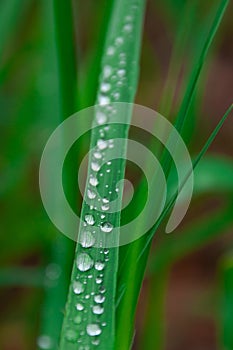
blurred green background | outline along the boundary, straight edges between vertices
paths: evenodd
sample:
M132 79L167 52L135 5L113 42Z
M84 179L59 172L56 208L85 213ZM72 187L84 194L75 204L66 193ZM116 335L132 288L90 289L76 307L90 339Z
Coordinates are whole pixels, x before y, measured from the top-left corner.
M61 108L56 57L52 0L2 0L0 4L0 101L1 105L0 197L1 231L0 258L1 313L0 320L0 350L21 350L36 349L36 340L39 333L44 291L47 281L46 276L54 272L51 263L51 248L59 234L48 219L40 199L38 183L39 160L46 141L51 132L61 122ZM148 327L153 321L153 313L165 311L161 318L166 341L164 347L169 350L181 350L187 348L195 350L219 349L219 340L225 320L226 310L231 310L231 298L227 299L233 288L229 282L233 256L231 252L233 235L232 229L233 171L233 123L229 117L215 141L197 177L196 194L189 211L181 227L172 236L166 237L162 232L157 235L148 266L148 271L139 302L135 349L153 349L148 336ZM213 10L218 1L149 0L147 8L142 50L140 82L136 102L154 109L172 120L176 115L191 68L195 61L197 50L204 40L211 22ZM198 152L224 112L232 102L233 81L232 2L227 9L206 61L190 112L192 121L185 129L184 137L192 156ZM78 2L73 2L75 22L75 41L78 68L77 107L82 108L94 103L97 83L91 74L99 69L99 58L94 54L102 41L108 8L108 0ZM162 273L161 284L163 300L156 299L155 277ZM200 238L194 250L187 237L199 234ZM170 249L168 262L163 261L164 249ZM89 90L89 99L84 93ZM153 309L151 301L155 300Z

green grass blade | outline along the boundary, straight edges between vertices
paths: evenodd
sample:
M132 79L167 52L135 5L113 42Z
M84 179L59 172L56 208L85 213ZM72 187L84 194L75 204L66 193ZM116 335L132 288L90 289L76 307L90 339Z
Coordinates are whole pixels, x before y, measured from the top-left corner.
M72 274L71 283L63 326L60 350L73 350L79 348L77 341L83 346L92 349L96 348L95 342L99 342L98 349L105 350L115 349L115 307L116 277L118 266L118 248L110 248L104 253L103 249L92 247L87 250L78 243L76 253L76 257ZM119 59L124 56L125 64L125 84L119 86L118 80L111 82L111 93L106 93L105 97L109 99L110 103L115 101L114 94L119 93L119 101L128 102L133 102L137 86L142 25L144 14L144 0L131 0L126 2L122 0L115 0L107 33L105 53L102 59L102 65L103 73L100 79L100 87L104 81L109 83L112 73L106 78L106 66L117 73L122 68ZM109 192L115 193L116 183L124 177L124 161L121 159L112 165L112 171L109 175L105 172L103 177L99 179L98 192L105 194L112 200ZM122 137L126 138L128 127L123 126L113 129L110 125L103 138L109 139ZM87 192L85 192L82 214L82 220L87 214L93 215L96 227L102 223L99 213L86 204ZM115 227L120 225L120 212L107 213L106 219ZM99 285L96 281L101 273L97 269L92 267L92 264L100 260L104 263L103 275ZM91 268L86 271L80 271L79 259L86 258L91 260ZM92 132L91 147L96 146L99 136L99 131L96 127ZM79 236L86 235L83 225L80 225ZM126 150L126 139L122 144L121 151L123 156ZM94 172L89 166L93 160L91 155L88 170L88 177ZM119 206L121 205L122 187L118 193ZM83 293L77 294L77 287L86 289ZM99 310L101 314L93 313L93 304ZM97 199L93 199L93 208L97 203ZM103 303L98 303L98 299L104 299ZM77 310L77 303L79 309L85 307L83 311ZM98 242L98 231L95 236ZM109 186L107 191L105 185ZM92 278L87 278L91 274ZM94 332L96 337L92 336Z
M58 85L55 90L50 103L54 103L54 108L59 103L57 119L63 120L76 111L76 101L77 81L75 51L74 47L73 32L72 1L55 0L52 2L43 1L41 10L43 18L41 24L46 26L47 30L46 36L47 44L47 49L44 54L45 59L54 75L51 76L51 82L56 81ZM57 277L53 280L46 284L44 301L42 311L40 333L39 340L45 337L50 340L52 350L57 349L59 342L67 293L68 291L75 246L73 242L59 233L52 245L50 253L50 264L54 269ZM76 175L75 162L70 162L64 171L64 184L68 190L69 198L74 206L76 201L75 194L73 190L76 179Z
M233 261L232 254L228 254L228 256L225 256L221 261L219 268L220 292L220 296L219 311L221 323L220 323L219 346L220 349L225 350L231 350L233 347L233 334L232 330L233 314Z

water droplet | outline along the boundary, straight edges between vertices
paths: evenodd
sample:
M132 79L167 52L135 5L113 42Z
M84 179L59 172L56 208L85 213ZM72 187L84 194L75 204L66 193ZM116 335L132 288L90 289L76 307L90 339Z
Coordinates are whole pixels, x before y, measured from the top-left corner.
M116 45L122 45L124 41L122 37L118 37L118 39L117 37L115 41Z
M101 231L106 233L110 233L113 229L113 225L111 223L107 222L106 222L102 224L101 225Z
M102 279L98 277L96 279L96 284L101 284L102 283Z
M103 314L104 310L104 308L103 307L99 305L94 305L92 309L93 313L98 315Z
M107 118L106 114L102 113L104 112L98 111L96 115L96 119L98 124L101 125L106 123L107 119Z
M102 83L100 87L101 91L105 93L109 91L111 89L111 85L108 83Z
M87 195L89 199L92 199L96 198L96 193L93 191L89 189L87 191Z
M112 46L110 46L107 50L107 55L111 56L114 55L115 51L115 48Z
M76 324L80 324L82 320L82 317L79 315L78 315L74 318L73 322Z
M100 326L97 324L88 324L86 330L88 335L92 336L96 336L101 334L102 331L101 330Z
M82 254L78 255L76 262L77 268L81 271L87 271L92 268L92 267L94 263L92 259L89 255L85 253L80 253Z
M89 183L91 183L89 184L95 187L99 184L98 179L95 177L90 177Z
M85 215L85 220L88 225L94 225L95 224L95 220L93 216L94 215L88 214Z
M110 77L112 73L112 69L111 66L106 65L103 70L103 74L104 78L106 78Z
M108 211L110 207L109 204L105 204L101 206L101 209L104 211Z
M98 339L94 339L92 342L92 344L97 346L98 345L100 344L100 340Z
M117 72L117 73L119 77L123 77L126 73L125 69L119 69Z
M97 151L93 153L93 156L97 159L101 159L102 158L102 154L99 152Z
M105 266L104 262L100 261L96 261L94 266L97 271L102 271L103 270Z
M99 94L98 99L99 103L101 106L106 105L110 103L110 98L108 96L100 95Z
M100 150L102 150L106 149L108 145L107 141L106 141L102 139L101 139L97 141L97 145Z
M77 335L75 331L70 329L71 330L67 330L65 334L66 339L69 341L73 342L77 340Z
M53 347L53 342L50 336L44 335L40 335L37 340L37 344L40 349L52 349Z
M106 288L104 286L100 286L99 288L99 292L102 294L106 292Z
M94 297L94 301L98 304L102 304L105 300L105 296L101 295L95 295Z
M108 199L104 197L103 200L102 198L103 203L109 203L109 200Z
M76 308L79 312L80 311L84 310L84 306L82 304L78 303L76 304Z
M83 293L84 289L84 287L82 283L78 281L75 281L73 284L73 289L74 293L79 295L79 294Z
M92 162L91 163L91 169L96 172L98 172L100 169L100 165L98 163Z
M129 33L131 32L133 27L132 28L132 24L126 24L123 29L125 31Z
M80 236L79 241L82 247L85 248L89 248L93 246L95 242L95 238L94 237L90 231L85 231L80 234Z

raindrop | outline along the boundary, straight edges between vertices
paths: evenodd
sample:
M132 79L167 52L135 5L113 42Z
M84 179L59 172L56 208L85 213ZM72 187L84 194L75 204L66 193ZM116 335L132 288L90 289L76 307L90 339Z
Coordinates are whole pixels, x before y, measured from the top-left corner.
M99 305L94 305L92 309L93 313L98 315L103 314L104 310L104 308L103 307Z
M133 27L132 26L131 24L126 24L123 29L125 31L129 33L131 32Z
M65 334L66 339L69 341L73 342L77 340L77 335L75 331L70 329L71 330L67 330Z
M110 207L109 204L105 204L101 206L101 209L104 211L108 211Z
M97 141L97 145L100 150L102 150L106 149L108 145L107 141L101 139Z
M85 231L80 234L80 236L79 241L82 247L85 248L89 248L93 246L95 242L95 238L94 237L90 231Z
M100 95L98 96L99 104L101 105L105 105L110 103L110 98L108 96Z
M82 254L78 255L76 262L77 268L81 271L87 271L92 268L92 267L94 263L92 259L89 255L85 253L80 253Z
M107 55L112 56L115 52L115 48L112 46L110 46L107 50Z
M103 270L105 266L104 262L100 261L96 261L94 266L97 271L102 271Z
M96 279L96 284L101 284L102 283L102 279L98 277Z
M76 304L76 308L79 312L80 311L84 310L84 306L82 304L78 303Z
M101 329L98 324L88 324L86 330L88 335L92 336L96 336L101 334L102 330L101 332Z
M105 78L111 77L109 76L112 74L112 70L111 66L106 65L103 69L103 74Z
M87 195L89 199L93 199L96 198L96 193L93 191L88 189L87 191Z
M113 229L113 225L111 223L107 222L106 222L102 224L101 225L101 231L106 233L110 233Z
M99 111L98 111L96 115L96 119L98 124L101 125L105 123L106 123L107 119L107 116L103 113Z
M95 295L94 297L94 301L98 304L102 304L105 300L105 296L101 295Z
M119 45L123 44L124 41L122 37L117 37L119 38L116 38L115 42L118 46Z
M100 87L101 91L105 93L109 91L111 89L111 85L108 83L102 83Z
M103 203L109 203L109 200L106 198L104 198L102 199Z
M89 184L93 186L96 187L99 183L96 177L90 177L89 183L91 183Z
M94 225L95 221L94 217L92 216L94 215L88 214L85 215L85 220L88 225Z
M117 73L119 77L123 77L126 73L125 69L119 69L117 72Z
M75 281L73 284L73 289L74 293L79 295L79 294L83 293L84 289L84 287L82 283L78 281Z
M76 324L80 324L82 320L82 317L79 315L78 315L74 318L73 322Z
M97 151L93 153L93 156L97 159L101 159L102 158L102 154L99 152Z
M91 165L91 169L96 172L98 172L100 169L100 165L98 163L92 162Z

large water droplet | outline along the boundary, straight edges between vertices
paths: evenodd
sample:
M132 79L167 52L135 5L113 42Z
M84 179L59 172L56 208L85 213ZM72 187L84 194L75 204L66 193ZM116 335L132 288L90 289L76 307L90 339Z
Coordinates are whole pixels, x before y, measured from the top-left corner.
M93 191L89 189L87 191L87 195L89 199L92 199L96 198L96 193Z
M99 184L98 179L95 177L90 177L89 183L91 183L89 184L95 187Z
M100 227L102 232L109 233L113 230L113 225L111 223L107 222L104 223L100 225L102 226Z
M86 330L88 335L92 336L96 336L100 335L102 331L99 325L97 324L88 324Z
M94 263L92 259L89 255L85 253L80 253L82 254L78 255L76 262L77 268L81 271L87 271L92 268L92 267Z
M105 265L105 263L101 261L96 261L94 266L97 271L102 271L104 269Z
M86 214L84 220L85 218L86 223L89 225L94 225L95 224L95 220L93 216L94 215L88 214Z
M103 314L104 310L104 308L103 307L99 305L94 305L96 306L93 306L92 310L94 314L99 314L97 315Z
M80 236L79 241L82 247L85 248L89 248L93 246L95 242L95 238L94 237L90 231L85 231L80 234Z
M102 139L101 139L97 141L97 145L100 150L102 150L106 149L108 145L107 141L106 141Z
M94 301L98 304L102 304L105 300L105 296L101 295L95 295L94 297Z
M75 281L73 284L73 290L75 294L79 294L83 293L84 289L84 287L82 283L78 281Z

